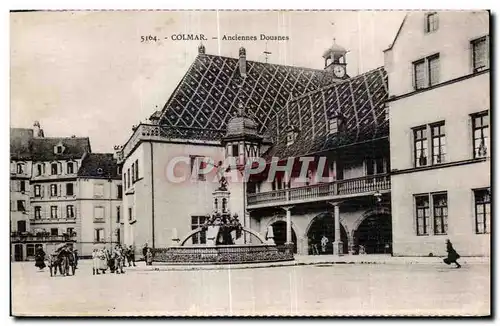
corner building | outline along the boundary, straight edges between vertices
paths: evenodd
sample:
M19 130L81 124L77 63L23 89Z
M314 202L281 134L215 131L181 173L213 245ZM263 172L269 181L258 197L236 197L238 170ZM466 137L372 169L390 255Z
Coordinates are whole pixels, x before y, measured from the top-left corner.
M490 158L491 154L490 123L489 14L485 11L445 12L413 12L407 15L391 47L385 51L385 66L389 82L389 98L391 167L393 250L395 255L416 255L421 256L445 254L445 240L449 238L460 255L489 255L491 224L490 202L491 198Z

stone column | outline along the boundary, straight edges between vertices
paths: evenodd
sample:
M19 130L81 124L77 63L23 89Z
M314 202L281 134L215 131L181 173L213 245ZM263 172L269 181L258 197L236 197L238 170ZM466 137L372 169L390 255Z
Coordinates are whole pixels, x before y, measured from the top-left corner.
M288 244L292 243L292 235L291 216L291 208L292 210L293 206L284 206L286 207L282 207L286 212L286 243Z
M335 240L333 244L333 251L334 255L342 255L343 253L343 244L341 240L340 223L339 205L338 204L334 204L334 218L335 236Z

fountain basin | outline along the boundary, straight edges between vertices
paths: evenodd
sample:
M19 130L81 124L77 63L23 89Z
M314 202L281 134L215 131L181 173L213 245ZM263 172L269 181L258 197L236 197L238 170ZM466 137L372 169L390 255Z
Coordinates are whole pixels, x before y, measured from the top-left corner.
M236 264L251 263L270 262L289 261L294 260L293 253L293 244L286 244L282 246L278 246L269 244L243 244L239 245L230 245L177 247L157 248L153 249L153 261L171 264Z

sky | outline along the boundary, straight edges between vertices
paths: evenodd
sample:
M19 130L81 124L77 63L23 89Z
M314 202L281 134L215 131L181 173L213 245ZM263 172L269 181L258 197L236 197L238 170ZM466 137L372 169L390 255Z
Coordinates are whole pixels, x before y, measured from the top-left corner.
M351 77L383 65L383 51L392 43L406 13L399 11L128 11L61 11L56 12L26 12L10 14L10 120L11 127L31 128L35 120L39 121L46 137L72 136L90 137L92 152L113 152L113 145L124 145L132 133L132 126L146 121L153 112L161 109L196 57L200 40L175 41L170 38L175 34L204 34L208 40L203 42L207 53L238 58L238 49L242 46L246 47L247 60L266 62L264 51L269 51L268 62L273 63L320 69L324 67L323 53L334 41L347 49L347 71ZM289 41L221 41L222 35L289 36ZM158 41L141 42L141 36L157 36Z

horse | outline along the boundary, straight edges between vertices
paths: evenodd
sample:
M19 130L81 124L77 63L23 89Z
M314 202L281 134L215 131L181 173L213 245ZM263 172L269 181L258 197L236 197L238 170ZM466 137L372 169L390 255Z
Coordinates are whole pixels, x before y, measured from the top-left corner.
M48 265L50 272L50 276L57 276L57 271L59 268L59 273L64 276L70 276L70 268L73 276L75 274L76 264L76 259L75 254L72 250L66 249L63 249L56 251L48 256Z

